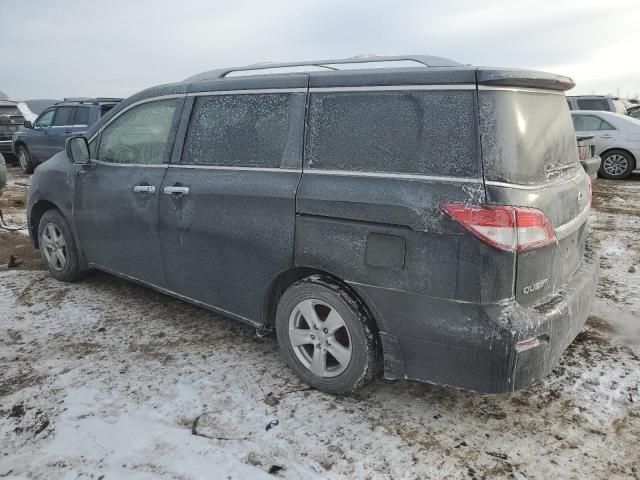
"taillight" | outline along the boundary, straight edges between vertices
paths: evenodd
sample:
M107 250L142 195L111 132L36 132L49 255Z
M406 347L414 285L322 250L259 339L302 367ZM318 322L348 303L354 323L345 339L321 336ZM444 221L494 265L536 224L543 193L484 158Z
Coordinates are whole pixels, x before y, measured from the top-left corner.
M486 243L498 249L512 252L528 250L546 245L556 240L555 232L543 212L537 209L525 207L505 206L454 204L447 203L441 206L442 210L459 223L471 233Z
M586 147L584 146L578 146L579 158L581 160L586 160Z

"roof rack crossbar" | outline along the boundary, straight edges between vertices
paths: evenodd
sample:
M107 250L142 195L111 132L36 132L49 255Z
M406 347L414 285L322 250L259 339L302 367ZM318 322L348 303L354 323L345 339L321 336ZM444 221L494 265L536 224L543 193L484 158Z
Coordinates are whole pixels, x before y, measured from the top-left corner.
M440 57L424 55L390 56L377 56L369 55L365 56L361 55L348 58L308 61L276 63L261 63L238 67L222 68L201 73L185 79L188 81L194 81L220 78L224 78L232 72L236 72L283 68L303 67L305 66L325 68L336 70L340 70L330 65L361 63L371 63L405 61L412 61L421 64L425 67L442 67L459 66L460 64L451 60Z

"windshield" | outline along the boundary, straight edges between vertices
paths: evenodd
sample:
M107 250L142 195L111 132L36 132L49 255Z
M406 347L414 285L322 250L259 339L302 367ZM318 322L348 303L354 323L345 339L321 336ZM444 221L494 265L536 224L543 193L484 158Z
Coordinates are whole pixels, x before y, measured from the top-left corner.
M578 153L576 137L565 95L553 93L500 90L480 90L479 95L479 115L484 173L485 179L512 183L529 184L549 181L564 175L573 174L578 166Z

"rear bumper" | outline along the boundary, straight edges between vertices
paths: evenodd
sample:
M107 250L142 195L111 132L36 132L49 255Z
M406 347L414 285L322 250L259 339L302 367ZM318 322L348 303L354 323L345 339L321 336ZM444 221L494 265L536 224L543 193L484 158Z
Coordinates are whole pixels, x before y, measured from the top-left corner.
M589 177L593 180L597 177L597 173L600 167L601 163L601 159L598 155L584 160L580 160L581 165Z
M386 378L406 378L437 383L487 393L505 393L524 388L541 379L551 371L584 325L592 307L598 279L599 263L597 255L587 247L582 264L563 288L546 303L532 307L525 307L513 301L489 305L465 303L359 285L353 285L368 303L372 302L377 313L383 316L385 329L381 333L383 347ZM527 344L520 343L534 338Z
M0 153L8 153L12 154L13 152L12 140L0 140Z

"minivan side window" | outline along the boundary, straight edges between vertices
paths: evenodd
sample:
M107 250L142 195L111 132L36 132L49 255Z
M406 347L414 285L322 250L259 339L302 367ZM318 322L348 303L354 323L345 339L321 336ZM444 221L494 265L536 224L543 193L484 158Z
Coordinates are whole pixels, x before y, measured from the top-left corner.
M107 162L121 164L161 164L168 160L171 148L169 139L177 103L175 99L169 99L144 103L127 110L106 126L102 133L98 153L98 159Z
M311 94L305 153L305 167L311 169L452 176L474 176L479 175L475 118L474 95L472 91L366 91L362 92L327 92Z
M275 168L288 167L300 168L304 105L305 94L279 93L267 93L263 94L239 94L199 96L195 100L185 141L182 160L183 164L211 166Z
M579 110L592 110L609 111L610 109L608 103L605 99L578 99L577 101Z

